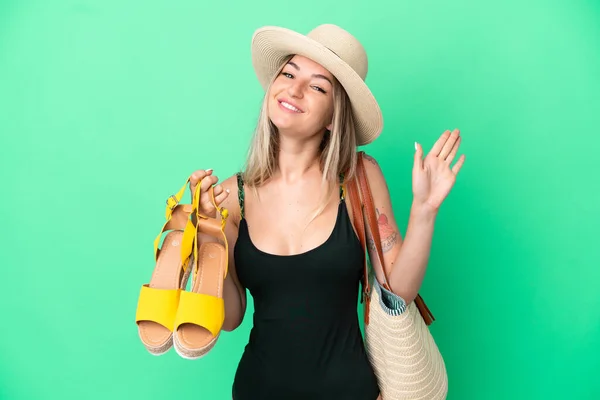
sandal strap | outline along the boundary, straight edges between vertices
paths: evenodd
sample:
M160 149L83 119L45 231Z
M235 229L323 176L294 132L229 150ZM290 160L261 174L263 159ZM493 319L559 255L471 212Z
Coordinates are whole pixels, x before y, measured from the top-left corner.
M150 321L158 323L173 332L174 323L177 312L180 299L181 289L176 289L172 290L152 288L146 284L141 287L136 313L136 323L143 321Z
M154 254L155 260L158 258L159 248L158 248L162 235L166 230L170 230L173 215L179 207L183 207L182 211L191 214L193 208L189 205L179 205L190 179L188 178L185 183L176 194L169 196L166 202L165 218L166 220L160 232L156 237L154 241ZM191 246L186 247L182 245L182 260L186 260L191 253ZM189 218L188 223L189 225Z
M200 191L201 181L199 181L193 194L192 209L195 214L195 223L189 220L184 231L182 247L182 251L189 248L193 253L194 260L198 260L198 246L197 235L199 227L207 227L211 233L218 231L225 248L225 267L224 278L227 277L228 269L228 256L229 252L228 243L225 232L225 228L227 220L229 214L226 208L217 206L214 194L214 190L212 186L208 189L209 197L213 205L220 215L220 220L206 216L200 212L199 202L200 200ZM197 273L197 268L193 272L193 276L192 280L194 281ZM217 230L213 228L218 227Z
M177 193L168 197L166 204L165 217L168 221L171 217L172 213L176 207L180 202L186 189L189 182L190 182L190 178L188 178L185 183Z
M193 292L183 291L181 294L174 325L175 330L183 324L188 323L194 324L205 328L210 331L215 338L221 330L224 320L225 311L223 298Z

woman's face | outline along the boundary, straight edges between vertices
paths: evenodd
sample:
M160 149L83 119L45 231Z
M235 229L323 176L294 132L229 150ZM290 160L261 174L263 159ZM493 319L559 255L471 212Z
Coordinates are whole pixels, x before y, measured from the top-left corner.
M280 132L297 136L309 137L331 128L333 113L333 86L334 78L325 68L310 59L300 56L294 56L284 67L282 71L272 84L268 96L268 116Z

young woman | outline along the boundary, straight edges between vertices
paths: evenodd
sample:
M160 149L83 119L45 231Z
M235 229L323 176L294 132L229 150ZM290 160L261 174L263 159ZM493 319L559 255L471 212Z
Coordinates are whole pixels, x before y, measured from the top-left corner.
M230 253L229 273L225 281L224 295L226 313L223 330L232 331L241 324L246 308L246 288L253 297L255 309L250 337L236 372L232 394L234 400L311 399L377 400L379 395L376 379L367 357L359 327L357 303L363 268L362 251L353 223L352 209L344 190L344 183L354 178L358 146L372 142L382 131L381 111L364 81L367 70L367 56L361 44L345 30L333 25L321 25L306 36L279 27L264 27L254 34L252 50L253 65L266 94L244 172L220 182L212 170L196 170L191 177L192 192L201 179L201 209L205 214L216 215L206 190L213 185L217 203L230 211L226 232ZM413 197L408 226L403 242L395 220L386 181L375 160L367 156L366 170L379 218L379 227L384 253L384 264L392 290L409 303L416 297L426 270L436 215L441 204L448 194L465 159L463 155L452 165L461 141L459 130L445 131L425 157L421 146L416 144L412 179Z

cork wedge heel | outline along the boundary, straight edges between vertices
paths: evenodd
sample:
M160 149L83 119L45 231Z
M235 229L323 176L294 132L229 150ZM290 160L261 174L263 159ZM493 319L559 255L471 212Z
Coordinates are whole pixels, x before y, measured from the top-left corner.
M190 291L182 291L175 321L173 340L176 352L182 357L191 360L201 358L212 350L220 335L225 315L223 295L224 280L227 274L228 264L228 245L224 230L228 214L227 210L216 205L212 187L208 193L218 213L216 218L205 216L198 210L199 192L195 194L194 209L196 216L196 230L193 236L193 245L192 286ZM202 240L205 234L215 240ZM199 182L197 188L201 187Z
M169 197L167 201L166 212L166 222L154 242L154 254L156 262L150 281L141 287L138 299L135 319L138 329L139 338L147 351L154 355L158 356L166 353L173 346L173 328L182 290L186 285L191 271L192 257L192 241L186 239L184 234L195 231L195 227L189 219L194 207L190 204L179 204L189 181L189 178L178 193ZM166 233L164 239L159 249L161 237Z

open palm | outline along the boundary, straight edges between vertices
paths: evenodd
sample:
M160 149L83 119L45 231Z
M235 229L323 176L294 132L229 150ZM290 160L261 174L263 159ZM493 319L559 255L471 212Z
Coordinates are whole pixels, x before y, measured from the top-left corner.
M415 144L416 148L413 170L413 190L414 200L422 204L427 204L437 210L448 195L456 180L457 175L463 165L466 157L462 154L453 167L451 165L456 155L461 142L460 130L456 129L453 132L445 131L436 142L424 159L422 147L418 144Z

